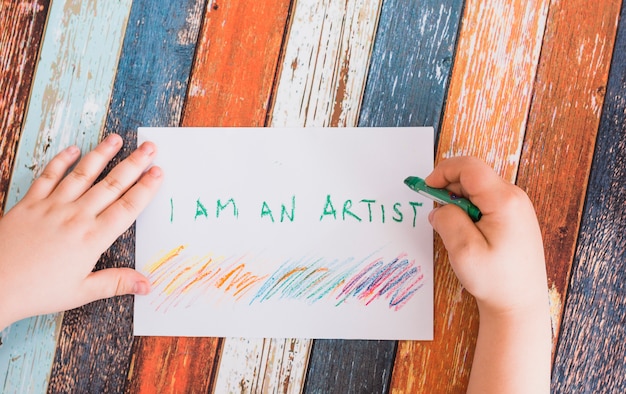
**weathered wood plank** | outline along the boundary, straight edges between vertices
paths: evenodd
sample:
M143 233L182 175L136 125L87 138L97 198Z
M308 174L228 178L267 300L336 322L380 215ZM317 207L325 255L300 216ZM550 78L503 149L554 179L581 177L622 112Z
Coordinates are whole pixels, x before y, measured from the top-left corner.
M291 0L270 0L258 1L246 0L235 2L215 2L207 8L203 28L197 50L188 97L186 101L183 122L184 126L201 126L256 127L263 126L268 113L270 97L275 77L291 4Z
M48 12L49 0L32 0L23 2L5 1L0 2L0 128L0 212L4 206L14 162L28 98L43 32L46 16Z
M551 307L554 349L557 340L582 211L604 96L620 10L621 0L604 0L595 7L589 7L585 0L573 0L565 2L556 1L551 4L524 145L517 180L518 185L526 190L534 204L543 233L551 298Z
M114 74L130 7L130 0L115 3L91 1L82 2L70 1L58 1L51 5L29 103L6 205L12 205L20 199L46 162L55 154L69 144L78 144L85 152L97 142L99 133L102 128L113 83ZM20 392L43 392L46 388L54 354L61 315L49 315L24 320L11 326L4 335L0 370L7 371L2 377L4 390Z
M602 116L600 122L584 211L571 276L571 282L565 305L565 312L554 365L552 391L556 393L621 393L626 392L626 331L624 323L626 318L626 70L626 6L622 5L620 25L613 53L613 58ZM572 179L570 187L577 184L577 179Z
M423 1L386 0L383 5L359 120L359 126L391 127L396 126L433 126L438 137L444 104L452 68L455 47L464 2L463 0Z
M308 393L326 393L330 392L353 393L388 393L397 341L320 340L314 340L312 346L310 363L303 392Z
M265 121L283 38L283 28L286 24L290 5L290 0L269 0L214 3L206 8L192 72L182 122L183 126L262 126ZM133 353L133 360L129 376L128 392L206 392L215 384L214 373L218 367L219 350L222 343L216 338L190 338L161 337L157 338L138 338ZM278 363L282 358L272 349L272 360L283 369L272 376L289 381L289 362ZM221 351L228 357L237 349ZM238 379L239 375L227 375L226 379ZM265 367L266 359L259 362ZM231 387L237 387L237 383L233 382ZM227 343L237 343L234 339Z
M458 0L440 2L432 1L410 2L393 0L383 2L379 25L371 58L371 63L360 114L359 126L435 126L437 132L450 74L453 55L463 2ZM335 390L342 392L388 392L396 347L395 341L360 341L316 340L312 347L305 392L327 392Z
M472 155L487 160L505 179L514 180L517 169L545 25L549 0L525 1L486 1L468 0L465 5L463 19L439 141L437 159L460 155ZM465 392L476 339L478 318L474 300L462 289L449 264L441 240L437 236L435 248L435 340L430 343L399 341L391 388L392 392Z
M292 126L354 126L357 122L361 99L366 80L370 55L376 30L382 1L349 0L341 1L324 0L317 2L297 2L294 10L278 84L276 98L273 104L270 122L271 127Z
M126 145L108 169L130 153L136 145L136 127L141 126L174 126L179 125L197 37L205 4L203 0L186 0L163 2L136 0L132 6L104 130L104 135L115 131L123 136ZM65 313L49 387L49 392L120 392L124 389L130 364L132 343L132 296L126 296L96 302ZM96 268L127 266L134 266L134 228L128 231L105 253L97 264ZM107 14L101 14L101 18L107 19Z
M190 392L205 393L211 392L214 376L214 370L218 362L219 349L221 345L221 340L210 338L182 338L159 337L137 337L133 346L132 358L128 373L128 380L125 392L130 393L186 393Z
M216 393L237 391L243 393L299 393L302 389L308 356L309 348L309 341L294 339L277 340L273 339L259 339L227 338L223 346L219 372L214 391Z
M369 59L380 9L380 3L357 0L338 2L328 0L319 2L296 2L292 17L269 122L270 126L356 126L359 106L364 88ZM311 341L299 339L248 340L229 338L225 343L215 389L216 392L240 392L242 388L238 383L251 384L244 387L243 392L255 392L255 387L265 392L300 392L303 386ZM278 349L281 356L277 359L264 354L264 349ZM325 379L321 375L312 379ZM286 353L280 349L290 349Z

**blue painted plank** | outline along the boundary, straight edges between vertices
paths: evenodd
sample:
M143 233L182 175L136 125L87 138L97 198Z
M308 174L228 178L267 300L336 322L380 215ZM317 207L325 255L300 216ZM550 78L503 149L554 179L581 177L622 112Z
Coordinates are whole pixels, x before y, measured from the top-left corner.
M438 136L440 121L450 77L457 35L463 8L463 0L427 1L386 0L383 5L359 118L359 126L387 127L400 126L434 126ZM396 349L396 341L362 341L316 340L312 347L304 393L332 392L372 392L383 393L388 391Z
M615 45L605 102L599 128L587 194L565 309L553 371L552 388L553 393L626 393L626 152L626 6L622 4L619 28Z
M464 0L427 1L387 0L384 4L374 49L360 115L359 126L391 127L396 126L434 126L436 135L438 135L446 95L449 83L458 33L464 5Z
M33 180L53 155L68 145L77 144L85 151L96 144L103 125L113 83L117 61L130 8L130 0L110 2L99 2L95 0L81 2L67 1L54 1L50 8L45 34L35 75L26 117L23 128L7 200L7 209L21 199ZM59 324L61 315L54 314L27 319L14 324L1 333L3 345L0 349L0 390L4 393L43 392L46 388L55 350Z
M180 120L199 29L204 12L205 2L201 0L181 0L165 2L155 2L148 0L137 0L133 2L105 127L105 134L115 132L121 134L125 142L124 148L105 172L129 154L136 147L136 127L141 126L177 126ZM132 329L133 296L125 296L96 302L65 313L49 386L49 392L123 392L129 368L133 342ZM102 257L95 268L134 266L134 228L130 228Z

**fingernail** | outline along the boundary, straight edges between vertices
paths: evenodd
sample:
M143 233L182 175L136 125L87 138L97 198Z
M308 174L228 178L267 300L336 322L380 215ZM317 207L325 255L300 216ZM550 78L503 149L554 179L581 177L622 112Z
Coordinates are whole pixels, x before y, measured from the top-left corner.
M79 154L80 152L79 148L76 146L70 146L66 148L66 153L71 156L75 156Z
M133 294L141 295L145 295L149 293L150 292L150 288L149 284L143 281L139 281L134 283L132 291L133 291Z
M143 143L139 148L142 152L149 156L154 152L154 146L150 143Z
M161 171L160 167L152 166L148 171L148 173L152 176L156 178L158 178L162 176L162 169Z
M432 226L433 219L435 212L435 211L439 209L440 208L436 207L432 210L431 211L428 216L428 219Z
M117 134L110 134L105 138L104 142L112 146L116 146L120 143L121 139Z

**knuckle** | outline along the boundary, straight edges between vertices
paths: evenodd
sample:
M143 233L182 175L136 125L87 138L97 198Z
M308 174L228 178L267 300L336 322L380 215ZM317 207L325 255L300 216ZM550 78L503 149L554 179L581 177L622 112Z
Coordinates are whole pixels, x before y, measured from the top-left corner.
M46 167L43 171L39 176L39 178L44 180L55 181L59 177L57 173L53 170L50 168Z
M509 212L518 212L521 210L527 210L531 203L526 193L520 188L514 185L510 185L502 196L502 208Z
M144 156L140 154L137 152L133 152L132 154L128 156L126 160L133 166L139 168L143 168L145 164Z
M107 189L112 191L116 193L120 193L124 191L125 187L121 184L121 182L112 176L107 176L103 179L103 183Z
M129 212L133 214L137 213L138 211L137 207L134 202L125 196L124 196L119 199L119 203L120 205L124 210Z
M92 178L84 169L79 166L70 172L69 176L73 179L79 182L84 183L90 183L92 182Z
M116 280L114 282L115 285L113 291L112 296L122 295L127 293L125 283L121 274L117 274L116 276Z

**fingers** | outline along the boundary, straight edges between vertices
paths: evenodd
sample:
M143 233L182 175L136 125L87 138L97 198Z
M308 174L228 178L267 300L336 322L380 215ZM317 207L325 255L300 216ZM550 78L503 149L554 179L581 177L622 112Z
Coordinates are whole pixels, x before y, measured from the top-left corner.
M476 250L470 251L469 248L487 248L488 244L483 234L467 214L467 213L460 208L453 205L447 205L434 209L429 216L429 220L435 231L440 235L452 261L453 257L457 260L463 260L465 256L475 254Z
M498 202L501 198L500 192L509 185L490 167L485 163L477 158L467 157L457 157L443 160L425 180L429 186L439 188L447 188L455 193L463 195L469 198L473 203L479 207L483 214L490 212L492 207L499 206Z
M119 199L138 179L148 167L156 154L156 148L154 144L150 142L145 142L128 157L112 169L106 177L91 188L81 199L80 203L87 209L98 214L102 212ZM128 201L129 204L134 201Z
M136 184L131 187L127 192L105 210L98 217L98 228L102 235L104 240L108 240L111 243L134 222L140 212L144 210L156 193L162 181L162 170L158 167L151 167L148 171L143 174Z
M150 289L150 285L148 279L143 275L137 271L131 268L110 268L102 270L96 271L89 274L83 283L84 288L82 292L83 298L82 303L85 304L96 300L129 294L137 294L144 295L149 293Z
M43 199L47 197L53 192L68 170L76 161L80 155L80 151L78 147L74 146L70 146L58 154L48 163L39 177L35 180L26 194L25 198Z
M120 136L112 133L93 150L85 155L78 164L58 185L56 189L52 192L51 197L63 201L74 201L81 196L91 187L106 165L119 151L122 146L122 140Z

